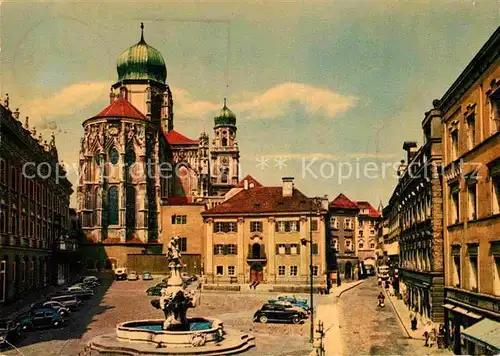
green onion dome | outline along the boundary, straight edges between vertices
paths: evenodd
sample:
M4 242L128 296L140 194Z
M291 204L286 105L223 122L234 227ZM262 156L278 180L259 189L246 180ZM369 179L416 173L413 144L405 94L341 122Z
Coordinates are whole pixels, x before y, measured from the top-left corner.
M167 73L164 59L159 51L149 45L144 41L143 30L144 26L141 22L141 39L137 44L122 52L118 58L117 63L118 81L127 80L151 80L165 84Z
M220 112L219 113L214 119L215 123L215 127L220 126L235 126L236 124L236 116L226 105L226 99L224 99L224 105Z

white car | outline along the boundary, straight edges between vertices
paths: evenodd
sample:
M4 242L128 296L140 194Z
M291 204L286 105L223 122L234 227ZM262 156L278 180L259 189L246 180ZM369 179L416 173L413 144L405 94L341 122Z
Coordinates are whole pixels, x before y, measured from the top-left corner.
M137 280L139 279L138 274L134 271L132 271L128 274L127 279L130 280Z

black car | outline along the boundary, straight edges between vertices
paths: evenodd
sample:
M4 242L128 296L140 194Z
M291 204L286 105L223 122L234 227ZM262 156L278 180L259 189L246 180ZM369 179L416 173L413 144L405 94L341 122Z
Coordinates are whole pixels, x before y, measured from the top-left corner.
M7 318L3 319L0 319L0 348L6 346L10 346L9 344L16 342L20 339L21 335L21 330L20 323L12 319Z
M156 285L151 287L146 290L146 294L149 296L161 296L161 289L169 287L167 283L160 283Z
M291 322L298 325L302 320L307 318L307 314L296 309L284 305L276 304L264 304L254 315L253 320L258 321L262 323L266 323L269 321L278 321Z

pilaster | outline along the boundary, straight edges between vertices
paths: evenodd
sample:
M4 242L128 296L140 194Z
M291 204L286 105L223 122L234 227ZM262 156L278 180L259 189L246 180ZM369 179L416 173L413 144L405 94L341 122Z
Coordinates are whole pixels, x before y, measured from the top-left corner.
M206 221L207 226L206 239L206 251L205 258L204 273L209 276L213 276L213 223L213 219L209 217ZM241 249L242 248L238 248L238 254Z
M245 271L245 252L244 233L244 218L238 218L237 235L237 276L239 283L244 283Z
M308 278L310 272L309 269L308 261L310 253L307 246L310 244L306 244L306 246L302 246L298 240L300 252L300 271L299 276L304 280ZM301 216L299 224L300 224L300 238L309 241L310 239L310 230L307 228L308 224L307 220L309 219L305 216Z
M276 278L276 254L275 231L275 227L276 221L274 217L268 217L268 246L267 250L268 266L269 279L270 283L274 282Z
M319 226L318 239L318 244L320 263L321 266L319 272L319 276L322 276L326 274L326 237L325 216L321 215L319 219L318 226Z

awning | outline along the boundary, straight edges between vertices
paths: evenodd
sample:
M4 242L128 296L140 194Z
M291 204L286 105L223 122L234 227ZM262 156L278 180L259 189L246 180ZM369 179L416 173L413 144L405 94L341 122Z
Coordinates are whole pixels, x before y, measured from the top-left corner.
M444 304L443 307L450 310L451 311L462 314L462 315L478 320L482 318L482 316L466 309L461 307L452 305L450 304Z
M487 318L485 318L477 323L463 330L461 334L462 334L464 338L468 340L478 344L496 353L500 353L500 323Z

